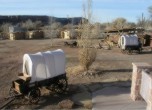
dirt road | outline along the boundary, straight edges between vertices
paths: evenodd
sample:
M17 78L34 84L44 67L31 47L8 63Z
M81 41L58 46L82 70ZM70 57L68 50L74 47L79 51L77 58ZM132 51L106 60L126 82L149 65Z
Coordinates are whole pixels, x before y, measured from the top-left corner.
M79 65L78 58L78 50L80 49L76 48L64 47L64 40L58 39L53 40L55 46L51 47L51 41L48 39L43 40L24 40L14 41L6 40L0 41L0 93L0 97L4 97L7 96L8 92L10 86L12 81L16 79L18 74L22 71L22 58L25 53L35 53L41 51L46 51L50 50L59 49L60 48L64 50L66 55L66 66L67 70L71 68L75 68ZM73 85L74 84L85 84L105 82L114 81L123 81L130 80L131 78L132 66L131 62L146 62L152 65L152 53L145 51L141 54L127 55L121 53L119 49L120 48L113 48L112 50L108 50L98 49L98 52L96 60L93 64L91 68L92 71L96 71L94 75L94 72L90 75L81 74L81 72L77 71L77 73L68 73L68 83ZM48 106L50 105L45 105Z

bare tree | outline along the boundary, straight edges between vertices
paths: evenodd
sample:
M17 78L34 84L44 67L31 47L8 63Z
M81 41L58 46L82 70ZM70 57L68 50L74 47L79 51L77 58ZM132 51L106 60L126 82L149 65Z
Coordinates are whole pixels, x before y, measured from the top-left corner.
M93 25L92 34L93 38L100 38L101 36L101 24L100 23L96 23Z
M152 17L152 6L150 6L149 8L148 6L148 12L149 12L151 19Z
M149 8L148 6L148 11L150 15L150 19L148 21L149 27L152 28L152 6L150 6Z
M13 25L10 23L3 23L0 27L0 37L5 39L9 38L9 27Z
M32 20L28 19L27 21L21 24L21 27L26 28L28 30L36 30L40 29L41 25L42 27L42 22L41 21L37 21L33 22Z
M50 32L50 36L51 42L50 41L52 47L53 45L53 37L52 26L49 31ZM49 22L50 25L54 24L53 23L53 19L54 18L50 17Z
M93 39L92 32L92 27L93 27L91 23L92 17L92 0L87 0L87 3L85 4L83 4L83 12L84 18L88 19L86 20L88 21L84 20L82 23L80 27L81 31L82 31L81 34L81 40L79 41L79 45L83 46L82 47L79 51L79 58L80 64L84 69L88 71L89 68L95 60L96 58L96 49L90 48L90 45L91 47L93 43L92 42L92 37Z
M40 29L41 26L42 28L42 22L40 21L35 21L34 24L36 28L36 29Z
M55 38L56 38L60 36L60 31L62 27L61 23L57 22L56 23L52 17L50 17L49 21L49 25L42 28L46 31L44 31L45 37L51 38L50 39L51 46L53 46L54 37Z
M10 23L3 23L1 26L1 31L5 33L9 33L9 27L13 25Z
M136 26L137 25L133 22L128 22L127 25L128 28L135 28Z
M112 27L115 29L123 29L127 24L127 20L123 18L119 18L115 19L112 23Z
M138 27L140 27L145 28L146 26L146 20L143 13L142 12L142 16L140 17L138 17L137 22Z
M62 27L61 23L57 22L52 22L51 25L51 29L56 30L60 29Z
M69 30L70 30L70 34L71 38L74 38L76 34L75 31L73 21L74 23L74 19L72 17L71 20L71 26Z
M27 29L28 30L34 30L36 28L33 22L31 21L33 20L28 19L26 22L22 23L22 27Z

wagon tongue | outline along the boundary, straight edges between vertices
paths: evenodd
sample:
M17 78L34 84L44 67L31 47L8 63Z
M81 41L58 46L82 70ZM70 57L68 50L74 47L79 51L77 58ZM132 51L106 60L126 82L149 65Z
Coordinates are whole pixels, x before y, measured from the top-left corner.
M9 97L2 99L4 100L0 100L0 109L3 109L4 108L13 101L14 101L16 97L14 96L10 97Z

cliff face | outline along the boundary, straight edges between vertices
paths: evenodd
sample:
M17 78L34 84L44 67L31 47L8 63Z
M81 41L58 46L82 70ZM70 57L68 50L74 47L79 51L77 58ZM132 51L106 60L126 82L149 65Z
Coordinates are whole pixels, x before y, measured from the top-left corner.
M33 21L40 21L45 24L48 24L49 23L49 19L51 19L56 22L60 22L61 24L65 25L69 23L73 22L74 25L76 25L80 23L82 19L81 17L67 18L60 18L48 16L30 16L26 15L20 16L22 15L18 16L14 16L16 15L12 16L0 16L0 24L8 22L14 24L21 22L24 22L28 20L29 19Z

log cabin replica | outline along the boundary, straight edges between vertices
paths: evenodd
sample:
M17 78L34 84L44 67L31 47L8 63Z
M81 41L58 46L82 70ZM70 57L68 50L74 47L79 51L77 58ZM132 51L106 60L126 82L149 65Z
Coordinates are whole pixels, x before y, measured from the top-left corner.
M26 38L26 29L19 27L15 26L11 26L10 28L9 26L9 39L12 40L21 40Z
M42 30L32 30L34 31L30 31L29 30L27 39L40 39L44 38L44 34Z
M145 42L144 40L145 46L150 46L152 52L152 29L150 30L145 30L145 35L147 36L145 36L147 40Z
M78 36L78 31L74 29L75 30L67 30L61 31L61 38L66 39L76 39Z
M42 30L38 30L28 31L24 28L19 27L15 26L11 26L10 28L9 26L9 39L12 40L17 40L32 39L40 39L44 38L44 32Z

